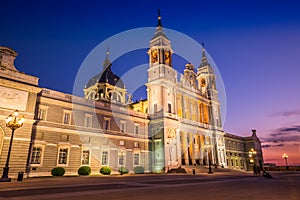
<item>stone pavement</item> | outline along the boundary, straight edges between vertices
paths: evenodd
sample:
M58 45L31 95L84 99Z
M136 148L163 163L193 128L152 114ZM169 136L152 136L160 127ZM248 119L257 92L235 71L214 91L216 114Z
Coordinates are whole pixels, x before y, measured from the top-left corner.
M135 175L94 176L84 177L53 177L31 178L25 179L21 182L0 183L0 198L19 199L58 199L62 198L71 199L131 199L152 199L149 197L169 199L179 197L193 199L197 199L204 197L218 199L238 199L242 195L244 199L250 199L248 195L254 195L256 199L286 199L300 199L298 188L300 181L300 173L280 173L276 172L273 179L268 179L261 177L256 177L249 173L240 173L242 172L231 173L226 172L220 173L218 172L213 174L181 175L172 174L162 175L157 174Z

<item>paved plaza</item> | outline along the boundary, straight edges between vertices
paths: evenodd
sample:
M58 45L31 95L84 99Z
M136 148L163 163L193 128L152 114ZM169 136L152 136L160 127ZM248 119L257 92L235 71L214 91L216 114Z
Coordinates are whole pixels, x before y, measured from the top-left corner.
M299 189L300 181L300 172L272 172L273 178L269 179L262 177L255 177L250 173L246 173L222 172L224 173L185 175L127 175L123 176L119 175L105 176L73 177L54 177L32 178L25 179L21 182L13 181L9 183L0 182L0 199L63 199L61 198L74 200L85 199L91 199L145 200L162 199L166 200L183 199L212 199L233 200L238 199L265 200L269 199L276 200L296 200L300 199L300 193Z

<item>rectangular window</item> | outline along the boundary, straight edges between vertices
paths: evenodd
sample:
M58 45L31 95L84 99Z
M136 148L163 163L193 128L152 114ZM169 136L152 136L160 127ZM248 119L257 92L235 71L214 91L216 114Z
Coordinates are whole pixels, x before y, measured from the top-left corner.
M168 103L168 113L172 113L172 107L170 103Z
M135 166L139 165L139 164L140 160L139 162L140 158L140 154L138 153L134 153L134 165L137 165Z
M67 164L68 154L68 148L61 148L60 147L59 152L58 164L65 165Z
M135 124L135 134L139 134L139 124Z
M199 118L201 123L203 123L203 106L202 102L199 106L199 113L200 117Z
M135 148L139 147L139 143L138 142L134 142L134 147L137 147Z
M71 111L64 111L63 119L63 123L66 124L71 124Z
M120 153L119 156L119 166L123 166L125 163L125 153Z
M69 135L61 135L61 141L69 141Z
M83 150L82 153L82 165L89 165L89 162L90 154L89 150Z
M203 109L204 117L204 123L207 124L209 123L209 109L208 105L204 105L204 111Z
M108 151L102 151L102 165L108 165Z
M105 130L109 130L110 128L110 120L108 119L104 119L104 128Z
M42 147L33 147L31 159L31 164L41 164L42 154Z
M187 99L185 97L184 99L184 105L183 114L184 118L187 118L187 108L188 110L187 105L187 101L186 103Z
M47 108L41 107L40 107L38 111L38 114L37 119L40 120L46 120L47 112Z
M120 122L120 130L121 132L125 132L125 126L126 128L125 124L126 126L125 122Z
M92 127L92 115L87 115L86 113L85 118L85 127Z

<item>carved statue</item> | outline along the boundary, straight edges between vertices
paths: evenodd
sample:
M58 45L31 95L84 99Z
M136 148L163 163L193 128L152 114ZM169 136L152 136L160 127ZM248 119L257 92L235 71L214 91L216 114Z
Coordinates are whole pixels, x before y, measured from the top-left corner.
M129 93L128 92L128 97L127 104L129 104L133 103L133 95Z
M180 82L183 82L184 78L183 74L180 74Z

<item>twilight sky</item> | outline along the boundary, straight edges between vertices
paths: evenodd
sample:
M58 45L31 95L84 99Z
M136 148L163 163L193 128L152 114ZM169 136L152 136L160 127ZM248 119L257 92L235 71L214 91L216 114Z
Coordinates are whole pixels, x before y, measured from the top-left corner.
M112 0L108 1L64 1L31 1L13 0L1 2L0 39L0 45L9 47L17 51L19 55L16 60L16 69L40 78L40 86L72 94L73 85L76 74L81 64L90 51L107 38L124 31L135 28L156 26L157 20L156 10L160 7L164 27L178 31L187 35L200 43L204 40L206 48L216 63L224 81L227 98L227 113L224 127L224 131L244 136L251 136L251 129L257 129L258 135L263 141L265 162L273 162L279 165L285 165L281 155L286 152L289 156L289 165L300 165L300 78L300 1L283 0L205 1L174 1L142 0L118 1ZM147 62L147 55L144 51L135 52L137 56L127 56L117 59L113 67L113 71L120 75L133 66ZM179 62L173 65L181 72L183 63ZM105 51L103 55L99 55L100 61L105 59ZM102 63L99 63L99 73L101 69ZM111 49L111 56L115 50Z

